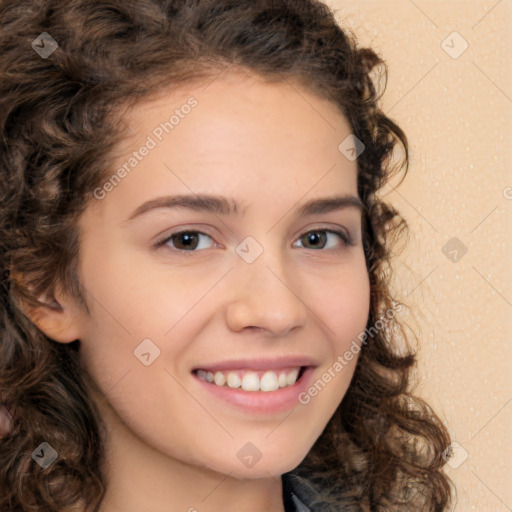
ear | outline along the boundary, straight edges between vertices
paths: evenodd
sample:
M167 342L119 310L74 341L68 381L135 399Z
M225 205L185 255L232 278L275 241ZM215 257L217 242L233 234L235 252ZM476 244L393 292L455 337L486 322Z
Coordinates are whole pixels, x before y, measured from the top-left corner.
M42 305L25 313L35 325L51 339L61 343L69 343L82 337L81 320L84 312L72 298L62 294L58 294L57 297L52 296L42 295L38 298Z

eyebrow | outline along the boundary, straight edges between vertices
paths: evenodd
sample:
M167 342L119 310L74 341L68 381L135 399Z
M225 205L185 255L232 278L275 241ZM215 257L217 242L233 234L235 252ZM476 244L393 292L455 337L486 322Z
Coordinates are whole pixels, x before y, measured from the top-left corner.
M127 223L144 214L159 208L184 208L200 212L207 212L222 215L240 215L239 204L233 199L228 200L227 198L221 196L207 195L178 195L174 196L164 196L153 199L146 202L137 207L123 223ZM362 212L366 210L364 203L357 197L352 195L342 195L315 199L310 201L299 206L296 210L296 216L303 217L327 213L348 208L356 208Z

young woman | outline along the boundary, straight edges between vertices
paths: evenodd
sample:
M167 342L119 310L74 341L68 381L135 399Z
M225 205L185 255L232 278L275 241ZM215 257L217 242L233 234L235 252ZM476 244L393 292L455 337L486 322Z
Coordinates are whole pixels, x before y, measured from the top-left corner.
M0 507L1 511L202 512L448 510L451 487L441 468L450 439L446 429L427 404L409 393L409 376L416 360L398 316L404 304L390 293L391 247L408 228L402 216L377 195L393 173L407 169L407 140L401 129L381 112L371 71L383 63L371 49L360 48L336 23L331 11L319 1L133 0L4 0L0 5L1 248L0 399L4 424L0 448ZM391 153L398 144L406 155L396 168L390 165Z

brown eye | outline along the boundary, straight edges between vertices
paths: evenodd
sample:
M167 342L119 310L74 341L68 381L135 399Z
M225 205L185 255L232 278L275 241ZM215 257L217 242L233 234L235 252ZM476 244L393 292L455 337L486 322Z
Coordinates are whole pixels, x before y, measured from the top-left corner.
M328 247L329 241L329 235L337 235L342 241L341 246L343 247L353 245L352 241L345 233L338 231L318 229L319 230L313 230L303 235L300 239L307 249L331 249L336 250L337 245L335 241Z
M327 236L325 232L319 231L311 232L303 236L302 239L306 241L304 243L313 245L312 249L313 248L324 248L327 241Z
M170 238L173 242L174 247L178 249L192 249L192 250L197 248L199 242L199 238L196 233L182 232L184 233L175 234Z
M195 252L197 248L202 249L208 248L208 244L202 243L201 242L202 237L212 238L208 235L197 231L180 231L182 232L175 233L168 236L162 240L156 243L157 247L165 246L169 245L170 248L179 251ZM167 243L172 241L172 247Z

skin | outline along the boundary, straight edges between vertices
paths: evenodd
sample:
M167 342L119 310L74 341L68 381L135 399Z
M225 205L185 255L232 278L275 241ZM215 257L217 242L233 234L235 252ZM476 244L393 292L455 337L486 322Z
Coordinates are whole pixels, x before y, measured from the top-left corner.
M357 356L306 405L298 404L290 411L260 415L243 412L215 398L199 384L190 371L199 364L235 358L275 357L296 354L311 356L317 364L312 382L318 380L366 327L370 301L370 290L361 238L361 212L354 207L299 219L294 209L308 200L342 194L357 195L357 166L342 155L337 147L350 133L349 125L335 105L290 82L268 83L253 75L231 72L208 84L189 85L146 100L128 111L124 119L131 132L118 149L119 167L142 145L155 128L193 95L199 103L103 200L93 200L78 223L82 232L79 273L90 309L89 316L65 293L54 294L60 309L46 308L38 314L38 326L60 344L80 339L83 362L94 383L91 392L101 410L106 427L107 469L110 482L101 512L237 511L256 512L284 510L280 475L300 465L345 395L355 368ZM158 208L129 222L124 222L139 205L155 197L193 192L226 196L239 202L243 216L215 214L183 209ZM155 249L155 242L184 228L205 233L193 255L171 244ZM337 234L328 234L327 241L308 242L304 234L324 228L347 230L354 239L354 246L346 246ZM249 235L264 248L260 256L249 265L234 250ZM133 352L146 337L160 349L160 356L149 366L142 365ZM255 465L246 468L236 454L249 441L263 454Z

